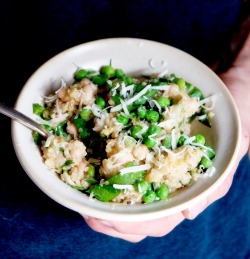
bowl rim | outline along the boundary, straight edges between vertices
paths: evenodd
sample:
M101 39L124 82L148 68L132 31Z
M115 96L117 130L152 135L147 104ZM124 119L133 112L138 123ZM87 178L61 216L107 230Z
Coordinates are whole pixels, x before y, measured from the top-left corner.
M151 40L136 38L118 37L116 38L108 38L91 41L74 46L59 53L52 57L40 66L29 78L20 92L16 101L15 108L18 109L21 107L22 97L26 90L26 86L50 63L66 54L79 49L91 46L94 44L103 44L114 43L118 44L125 41L132 42L142 42L165 47L189 57L197 62L206 69L210 70L211 75L213 75L220 84L228 93L228 100L233 108L236 134L235 147L231 160L222 174L214 183L196 197L192 198L185 202L172 207L163 209L143 212L137 211L134 213L130 212L126 213L113 210L104 210L100 212L97 208L90 207L87 205L65 199L50 189L46 188L43 183L38 181L34 174L30 170L31 168L26 164L18 142L16 133L20 130L20 124L12 119L11 126L11 133L13 146L17 157L21 165L32 181L48 196L58 203L67 208L82 214L107 220L124 221L141 221L143 216L143 220L149 220L171 215L193 206L198 202L204 199L222 184L223 182L229 174L237 160L237 157L240 149L241 133L241 125L239 113L235 102L229 91L222 80L202 62L188 53L167 44ZM124 206L123 204L118 206Z

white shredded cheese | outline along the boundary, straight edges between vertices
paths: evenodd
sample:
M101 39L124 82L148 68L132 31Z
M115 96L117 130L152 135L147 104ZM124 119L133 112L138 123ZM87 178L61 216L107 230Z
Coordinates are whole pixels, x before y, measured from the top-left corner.
M47 138L47 139L44 145L44 147L47 147L45 148L49 147L51 142L55 136L52 134Z
M151 167L151 165L150 164L143 164L145 165L133 166L120 169L120 174L122 175L128 173L137 172L145 170L149 170Z
M134 186L133 185L125 184L124 185L118 184L113 184L113 186L115 189L124 190L134 190Z
M131 104L136 100L143 95L153 86L150 85L152 84L148 85L144 88L138 93L131 98L127 100L124 101L125 105L127 105ZM120 104L112 108L111 109L110 111L112 112L116 112L122 109L123 108L122 104Z
M130 114L125 103L121 98L120 101L122 106L122 110L123 109L125 114L129 116L130 116Z
M62 114L60 117L54 118L48 121L44 120L43 119L39 117L37 120L39 123L48 125L52 127L52 126L57 124L67 119L68 115L68 113L64 113L66 114Z
M173 151L175 148L176 150L177 144L177 142L175 134L175 130L174 128L171 132L171 136L172 140L171 141Z

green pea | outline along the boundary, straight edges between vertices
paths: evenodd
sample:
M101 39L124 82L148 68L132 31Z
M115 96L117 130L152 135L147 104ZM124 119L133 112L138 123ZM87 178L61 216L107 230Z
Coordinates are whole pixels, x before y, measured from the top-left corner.
M116 119L118 122L123 124L124 125L128 124L129 120L130 120L129 117L128 117L124 115L118 114L118 117L117 115Z
M130 148L132 148L136 146L136 142L137 143L135 139L131 137L127 137L124 139L124 143L125 147Z
M97 96L95 102L99 107L103 109L104 107L105 109L106 103L105 99L101 96Z
M118 78L122 78L125 74L123 70L121 69L115 69L115 76Z
M133 111L137 109L137 106L130 104L128 106L127 104L127 108L129 112Z
M197 143L204 145L205 145L205 137L204 136L200 134L196 134L195 137L195 138L194 142Z
M145 193L146 193L149 187L149 183L147 181L143 180L140 180L136 182L136 190L139 192L144 194Z
M156 122L160 119L158 118L160 117L158 112L153 110L147 110L146 115L146 120L150 122Z
M160 198L160 200L164 200L168 198L169 191L169 187L166 185L162 183L160 186L160 188L156 190L156 196Z
M92 116L92 112L91 109L84 108L80 111L79 115L80 113L81 118L85 120L86 121L90 120Z
M156 144L157 142L154 138L150 137L146 137L145 139L144 137L143 143L149 148L153 148Z
M202 100L204 97L202 92L199 88L195 87L189 92L188 91L188 95L191 97L195 97L199 100Z
M180 136L180 137L177 142L177 146L180 147L178 146L183 146L186 139L184 136Z
M164 109L170 105L170 101L167 97L161 96L163 97L160 97L156 100L162 109Z
M91 164L88 165L87 173L90 177L94 177L95 175L95 167Z
M86 120L85 120L80 117L75 117L74 116L73 121L78 130L80 128L86 127L86 122L87 124Z
M144 119L146 117L146 113L147 109L143 106L140 106L137 110L137 115L140 119Z
M126 77L125 80L126 84L129 85L133 84L133 78L131 77Z
M78 128L78 130L79 134L82 139L87 139L90 135L89 129L88 129L85 127L80 127L82 128Z
M107 77L103 75L97 75L92 77L92 81L95 85L96 84L100 86L103 86L106 82L107 81Z
M136 100L135 99L134 104L138 106L146 104L147 100L148 99L143 96L142 96L140 97Z
M206 169L212 166L213 164L213 162L209 159L205 157L202 157L200 164Z
M142 198L145 203L153 203L155 201L156 197L157 197L155 192L152 190L148 190L143 196Z
M178 86L180 90L185 90L186 86L185 81L183 78L178 78L176 81L176 83Z
M165 139L163 141L162 145L168 149L172 149L172 138L171 134L167 134L165 137Z
M214 149L212 147L208 146L207 145L208 149L206 149L206 153L210 160L211 159L212 160L216 155L216 153Z
M155 134L153 135L157 136L161 133L162 129L162 128L156 125L150 125L148 129L148 135L152 135Z
M115 94L117 95L111 96L111 100L114 101L115 105L119 105L121 102L120 103L121 96L119 94Z
M131 136L135 138L138 138L139 137L138 134L143 128L141 125L135 125L133 126L132 126L130 130L131 132Z
M158 90L156 89L150 89L152 90L148 90L145 94L144 96L148 98L153 98L158 92Z
M79 81L87 76L87 71L84 69L79 69L75 72L74 76L75 80Z
M102 74L108 77L109 78L113 77L114 75L115 77L115 69L110 65L106 65L108 66L103 66L100 71L101 73Z

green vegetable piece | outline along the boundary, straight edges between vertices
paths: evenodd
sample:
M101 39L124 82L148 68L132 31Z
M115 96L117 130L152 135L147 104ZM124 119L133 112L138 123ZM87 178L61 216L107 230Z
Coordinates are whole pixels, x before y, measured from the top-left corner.
M91 119L93 114L91 110L92 109L84 108L80 111L79 115L80 113L81 118L85 120L86 121L90 120Z
M147 110L146 115L146 120L150 122L156 122L160 119L158 118L160 117L158 112L153 110Z
M143 139L143 143L149 148L153 148L156 144L157 143L155 138L151 137L147 137Z
M132 148L136 146L136 142L137 143L135 139L131 137L127 137L124 139L124 143L125 147L130 148Z
M137 116L141 119L145 119L146 115L146 113L147 109L143 106L140 106L137 110Z
M60 167L63 171L64 172L68 172L74 163L73 160L66 160L64 164Z
M136 186L136 190L139 192L144 194L145 193L146 193L149 187L149 183L147 181L143 180L138 180L140 181L136 181L136 185L134 186Z
M172 149L172 138L171 134L167 134L165 137L165 139L163 141L162 145L168 149Z
M153 203L155 201L156 197L157 197L155 192L152 190L148 190L143 196L142 198L145 203Z
M106 85L105 84L107 81L107 77L102 75L97 75L92 77L92 82L97 85L100 86Z
M169 187L163 183L160 185L160 188L156 190L156 196L160 198L160 200L166 200L168 197L169 191Z
M79 69L75 72L74 77L76 81L80 81L81 79L86 78L88 73L87 72L85 69Z
M134 92L137 93L141 91L143 89L145 88L143 87L146 87L141 84L135 84L134 88Z
M108 66L103 66L100 71L100 73L108 77L109 78L114 77L115 75L115 69L110 65L106 65Z
M130 119L130 118L124 115L120 114L118 114L116 118L116 119L118 122L123 124L124 125L128 124L128 123Z
M55 130L55 134L59 136L62 135L63 137L67 137L68 135L67 131L66 130L67 122L69 121L65 120L63 121L57 125Z
M95 175L95 167L91 164L88 165L87 173L90 177L94 177Z
M86 123L87 123L85 120L80 117L76 117L72 119L74 120L73 121L78 130L81 128L82 128L86 127Z
M163 97L160 97L157 99L156 100L162 109L164 109L170 105L170 101L167 97L161 96Z
M88 128L84 127L83 128L79 128L78 130L79 134L82 139L86 139L90 136L90 132Z
M41 117L42 117L42 115L45 109L45 107L37 103L34 103L33 106L33 114L37 115Z
M216 153L214 149L212 147L208 146L207 145L208 149L206 149L206 153L208 157L208 158L212 160L216 155Z
M138 134L143 128L141 125L135 125L133 126L132 126L130 130L131 132L131 136L135 138L135 139L139 137Z
M176 81L176 83L178 86L180 90L185 90L186 88L185 80L182 78L178 78Z
M134 105L138 106L146 104L147 100L148 99L143 96L142 96L140 97L136 100L134 101Z
M121 102L120 103L121 96L119 94L115 94L117 95L111 96L111 98L115 103L115 105L119 105Z
M33 140L36 145L40 145L41 144L41 140L45 138L41 138L43 137L37 132L33 132L32 134Z
M128 76L128 77L125 78L126 85L130 85L133 84L133 78Z
M213 162L209 159L205 157L202 157L200 164L206 169L212 166L213 164Z
M197 134L196 133L194 142L200 144L205 145L205 141L206 143L205 138L204 136L200 134Z
M115 69L115 75L117 78L121 78L125 76L125 74L123 70L121 69Z
M183 146L186 139L184 136L180 136L180 137L177 142L177 145L178 147Z
M188 95L191 97L195 97L199 100L205 99L204 98L203 94L199 88L195 87L189 92L188 91Z
M148 90L145 94L144 96L148 98L149 99L154 97L158 92L158 90L156 89L150 89L152 90Z
M153 135L157 136L161 133L162 129L160 126L154 125L150 125L148 129L148 135Z
M95 102L101 109L105 108L106 104L106 103L105 99L101 96L97 96Z
M122 174L118 173L114 175L106 181L110 182L108 183L111 184L133 184L138 180L144 179L143 178L145 174L145 171L140 171L138 172L134 172Z
M84 119L80 117L76 118L77 117L73 118L73 121L76 127L81 138L84 139L88 138L90 134L89 129L86 127L87 123L85 119L84 121Z
M91 188L88 192L92 194L97 200L104 202L108 202L115 198L117 196L121 193L121 190L116 189L111 185L95 185L95 186Z

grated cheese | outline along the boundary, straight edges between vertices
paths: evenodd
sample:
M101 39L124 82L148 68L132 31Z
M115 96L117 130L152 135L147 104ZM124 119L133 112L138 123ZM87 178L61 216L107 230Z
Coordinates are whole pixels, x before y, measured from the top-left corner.
M151 84L148 85L138 93L131 98L127 100L124 101L125 105L127 105L131 104L135 101L140 97L146 93L151 87ZM112 112L116 112L122 109L123 106L120 104L112 108L111 109L110 111Z
M118 184L113 184L113 186L115 189L124 190L134 190L135 189L133 185L126 184L122 185Z
M149 170L151 167L151 165L150 164L143 164L145 165L134 166L123 168L119 170L121 175L128 173L137 172L145 170Z

